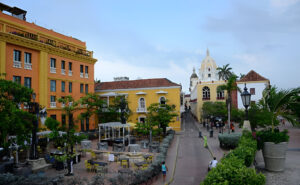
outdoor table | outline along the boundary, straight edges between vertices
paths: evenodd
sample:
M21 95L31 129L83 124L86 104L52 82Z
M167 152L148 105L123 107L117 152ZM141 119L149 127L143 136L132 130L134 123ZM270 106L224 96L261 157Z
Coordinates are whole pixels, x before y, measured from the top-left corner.
M81 141L81 148L84 149L91 149L91 140L85 140Z
M101 143L97 143L98 149L99 150L108 150L108 142L99 142Z
M155 143L149 145L149 152L154 152L158 153L159 151L159 145L157 144L153 144Z
M125 174L131 174L132 172L133 171L127 168L123 168L119 170L118 169L118 173Z
M143 140L141 141L141 145L144 149L148 148L149 142L148 140Z
M125 146L122 144L114 144L113 147L113 151L116 152L124 152L125 150Z
M131 144L129 145L128 146L128 152L140 152L141 151L140 146L139 144Z
M107 166L108 163L100 161L95 161L91 160L90 162L92 165L97 164L100 166Z
M143 156L146 160L151 156L153 155L148 154L144 154Z
M147 163L144 161L140 161L142 162L137 162L133 163L139 168L141 167L145 164Z

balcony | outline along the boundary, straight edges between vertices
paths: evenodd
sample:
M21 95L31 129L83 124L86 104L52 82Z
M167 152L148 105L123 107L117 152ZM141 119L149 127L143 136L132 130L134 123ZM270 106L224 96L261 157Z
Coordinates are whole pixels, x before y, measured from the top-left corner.
M222 97L217 97L217 100L224 100L226 98Z
M19 61L14 61L13 63L13 67L16 68L22 68L21 62Z
M25 63L24 65L24 69L31 70L32 70L32 64L30 63Z
M63 75L67 74L64 72L66 72L65 69L61 69L61 74Z
M83 73L80 73L80 77L83 78Z
M203 101L207 101L210 100L210 97L203 97L202 99Z
M64 108L65 106L64 102L63 104L62 102L61 107Z
M69 70L68 75L71 76L72 76L72 71Z
M69 106L72 106L73 104L73 102L69 102Z
M81 55L92 58L93 56L93 52L91 51L86 50L80 47L75 47L65 42L56 40L56 39L44 35L36 34L25 31L24 31L13 26L7 24L6 26L5 33L8 33L16 36L25 38L41 43L70 52L72 52L78 55ZM0 31L4 31L3 27ZM1 29L1 24L0 27Z
M147 109L145 108L140 107L138 108L137 108L136 112L139 113L143 113L147 112Z
M89 78L89 77L88 73L85 73L85 78Z
M50 108L56 108L56 102L50 102Z
M50 67L50 73L56 73L56 68L52 67Z

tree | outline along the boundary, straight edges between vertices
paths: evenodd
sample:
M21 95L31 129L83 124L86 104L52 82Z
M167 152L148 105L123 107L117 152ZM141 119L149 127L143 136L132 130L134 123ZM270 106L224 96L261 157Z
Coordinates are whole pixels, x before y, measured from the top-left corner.
M109 107L105 106L105 107L102 112L99 111L98 115L99 121L103 123L108 122L121 122L121 111L122 103L121 99L123 98L125 105L124 116L127 121L128 119L131 114L131 110L129 109L128 102L124 96L117 96Z
M65 96L67 97L61 98L58 100L59 102L64 104L63 110L68 118L68 128L65 127L65 125L63 125L59 128L60 127L56 127L56 129L54 126L51 128L55 128L54 130L61 130L66 131L66 135L65 133L61 138L66 144L65 148L66 150L66 157L68 160L68 174L70 175L73 170L72 167L72 163L71 163L73 156L74 158L73 151L73 147L76 142L78 138L75 134L74 122L73 115L74 112L77 111L78 102L74 101L75 100L71 97L73 96Z
M217 91L226 90L227 92L227 96L226 100L228 116L228 131L230 134L230 119L231 113L232 99L231 95L232 91L237 90L241 91L240 90L236 84L236 82L237 76L233 75L231 75L226 84L219 86L218 87Z
M251 103L248 114L248 118L250 122L251 126L251 130L254 131L259 126L264 127L268 125L272 122L272 117L270 113L270 112L263 108L261 104L259 103ZM278 122L274 123L277 124L278 124Z
M161 130L159 129L162 129L164 136L166 133L166 127L168 127L170 122L179 114L175 113L175 105L168 105L167 103L163 104L157 103L153 103L146 109L148 110L147 117L146 121L152 125L150 125L152 128L156 126L160 134Z
M209 118L211 116L215 117L224 118L226 114L226 107L225 103L221 102L204 102L202 108L202 117L205 118Z
M224 80L228 80L232 75L232 71L231 73L232 68L228 66L230 65L228 64L224 65L222 66L224 67L219 67L217 68L220 81L221 79Z
M270 87L269 85L263 92L263 97L260 103L264 109L271 113L270 116L271 116L271 120L272 132L274 132L274 126L276 125L276 121L279 115L294 125L298 124L297 119L298 117L299 119L299 112L297 112L298 109L300 105L299 103L300 87L292 89L284 90L279 90L275 87Z
M28 112L21 109L19 109L19 105L24 104L30 105L29 104L33 90L11 81L4 80L0 80L0 139L0 146L4 148L6 152L12 141L8 140L8 136L12 135L16 135L16 144L24 146L24 141L30 142L30 136L32 129L32 121L37 118Z

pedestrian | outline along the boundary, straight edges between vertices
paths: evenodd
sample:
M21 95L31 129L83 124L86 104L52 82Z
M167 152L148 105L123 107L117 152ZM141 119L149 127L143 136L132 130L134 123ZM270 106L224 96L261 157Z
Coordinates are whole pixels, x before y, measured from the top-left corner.
M166 173L168 170L167 166L165 165L165 161L163 161L162 164L162 169L163 177L163 181L165 181L166 175Z
M235 130L235 128L233 123L231 123L231 126L230 126L233 133Z
M208 169L209 172L211 169L216 167L218 162L216 159L216 156L215 158L214 156L212 161L210 161Z

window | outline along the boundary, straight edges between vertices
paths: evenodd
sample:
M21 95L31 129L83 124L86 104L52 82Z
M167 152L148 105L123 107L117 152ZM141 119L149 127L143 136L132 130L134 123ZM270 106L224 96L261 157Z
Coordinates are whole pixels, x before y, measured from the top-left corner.
M56 68L56 59L55 58L51 58L50 61L50 67L52 68Z
M80 73L83 73L83 65L80 65Z
M141 123L145 123L145 117L139 117L139 122Z
M86 118L86 131L89 131L89 118Z
M203 93L203 99L205 100L209 100L210 98L210 89L206 86L202 89Z
M62 60L61 63L61 69L65 70L65 61Z
M224 91L223 90L221 91L217 91L217 99L224 99Z
M145 99L144 98L140 98L139 103L139 107L141 108L145 108Z
M88 74L88 66L85 66L85 73Z
M84 129L84 119L82 119L81 122L81 130L83 133Z
M24 77L24 86L28 88L31 88L31 77Z
M65 92L65 82L63 80L61 83L61 92Z
M73 125L73 114L70 114L69 117L69 121L68 119L69 126L72 125Z
M211 77L211 74L208 74L208 77Z
M160 104L164 104L162 105L166 104L166 100L165 97L160 97Z
M83 93L84 91L84 84L80 84L80 93Z
M61 121L62 125L66 125L66 116L67 115L63 114L61 116Z
M25 52L25 63L30 64L31 64L31 53L29 53Z
M21 84L21 77L19 76L13 76L13 82L20 84Z
M72 90L72 82L69 82L69 91L71 94Z
M208 68L208 71L210 71L210 68Z
M14 56L14 61L21 61L21 51L17 50L14 50L13 54Z
M72 62L69 62L69 71L72 71Z
M54 96L50 96L50 102L56 102L56 97Z
M50 91L52 92L56 92L56 80L51 80L50 83Z
M88 91L88 84L85 84L85 92L87 95Z
M50 115L51 118L56 120L56 115Z
M255 88L250 88L250 93L251 95L255 95Z

